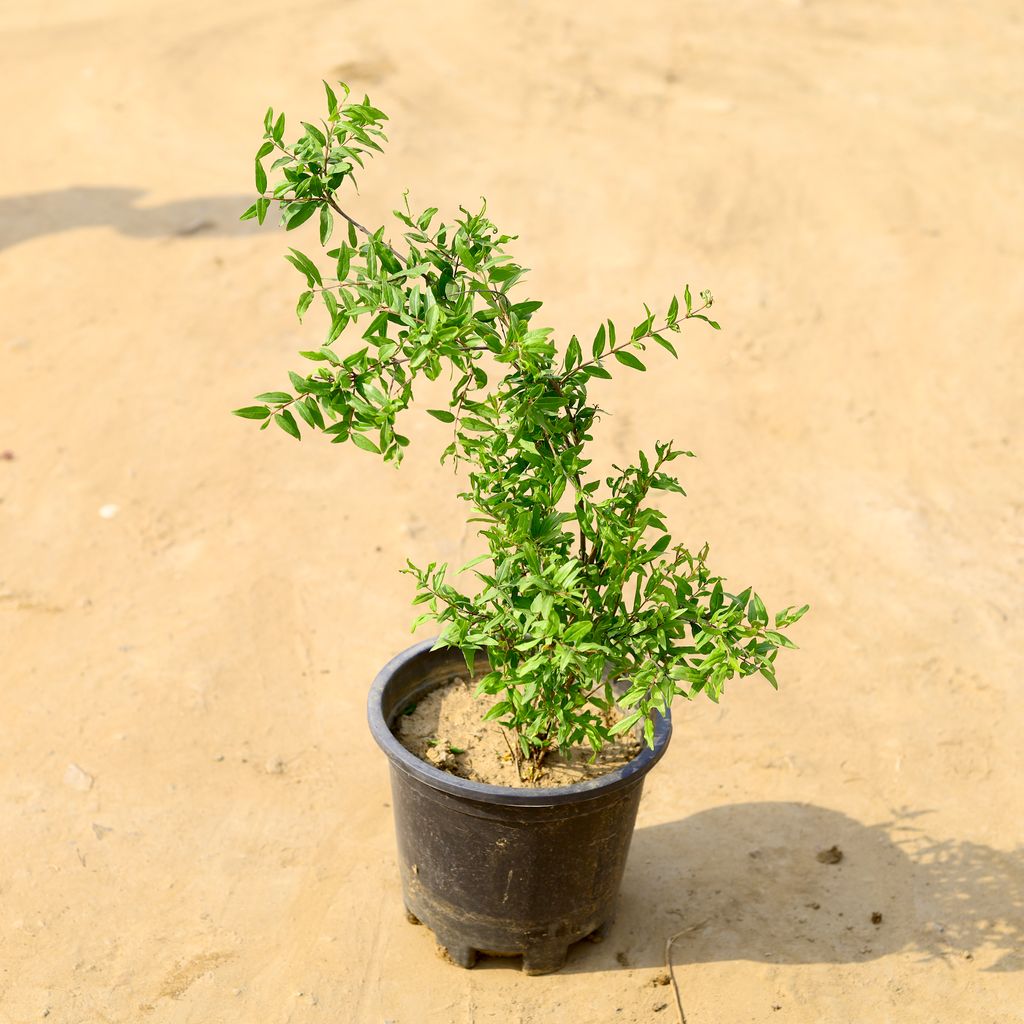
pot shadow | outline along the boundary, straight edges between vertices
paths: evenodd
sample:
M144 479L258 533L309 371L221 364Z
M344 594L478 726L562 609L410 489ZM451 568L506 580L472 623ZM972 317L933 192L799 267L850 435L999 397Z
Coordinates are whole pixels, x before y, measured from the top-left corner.
M125 236L148 238L172 238L206 234L237 236L249 234L255 230L255 222L240 222L239 216L253 201L251 196L239 195L196 197L150 206L139 205L146 192L136 188L77 186L65 189L15 196L0 197L0 250L45 235L61 233L83 227L110 226Z
M1024 851L1006 852L970 842L932 840L915 823L929 812L900 812L889 821L867 826L837 811L801 803L763 802L717 807L671 823L640 829L635 833L615 919L601 943L582 942L573 947L565 971L577 973L664 966L666 939L679 932L671 954L674 964L743 960L791 964L856 963L907 950L927 959L970 956L984 958L986 971L1017 971L1024 968Z

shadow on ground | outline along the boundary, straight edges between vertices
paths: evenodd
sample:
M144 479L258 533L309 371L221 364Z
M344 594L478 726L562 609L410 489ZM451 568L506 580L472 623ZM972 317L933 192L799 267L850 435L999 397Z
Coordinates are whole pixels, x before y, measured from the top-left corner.
M108 226L127 236L149 238L187 237L204 233L233 236L253 233L255 222L239 222L239 216L252 202L252 196L237 195L190 198L151 206L141 205L145 193L142 189L82 186L19 196L0 197L0 250L42 236L65 232L84 227Z
M920 824L928 812L903 812L886 822L868 826L834 810L800 803L764 802L718 807L669 824L639 829L635 834L616 919L602 943L582 942L572 949L566 972L588 972L664 965L666 938L681 931L671 953L675 964L746 960L785 964L857 963L908 950L924 959L983 956L986 971L1014 971L1024 969L1024 851L1007 853L974 843L931 840Z

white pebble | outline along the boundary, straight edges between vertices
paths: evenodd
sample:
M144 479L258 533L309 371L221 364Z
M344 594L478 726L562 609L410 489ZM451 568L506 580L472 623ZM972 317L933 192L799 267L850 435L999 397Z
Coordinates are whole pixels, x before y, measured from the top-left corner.
M77 764L71 763L67 767L63 779L65 784L77 790L85 792L92 788L94 778L82 769Z
M119 513L119 506L115 504L106 504L100 507L99 512L100 517L108 520L113 518Z

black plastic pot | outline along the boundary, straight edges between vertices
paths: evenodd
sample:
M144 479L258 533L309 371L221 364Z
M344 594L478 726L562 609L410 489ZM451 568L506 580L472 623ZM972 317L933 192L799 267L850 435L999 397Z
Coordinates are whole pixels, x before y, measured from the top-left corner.
M390 729L397 715L430 690L467 671L459 650L430 651L434 641L427 639L394 658L379 673L370 691L368 711L371 733L389 758L400 870L407 913L412 921L427 924L454 963L471 968L478 954L522 955L525 974L544 974L562 967L570 944L595 932L609 919L620 886L645 776L666 750L672 731L668 716L656 723L654 750L645 747L633 761L609 774L569 786L545 789L521 789L473 783L435 768L403 748Z

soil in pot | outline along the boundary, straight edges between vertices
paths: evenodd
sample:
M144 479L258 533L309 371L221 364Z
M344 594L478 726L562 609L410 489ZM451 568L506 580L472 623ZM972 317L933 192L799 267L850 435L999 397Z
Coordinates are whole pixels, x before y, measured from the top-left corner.
M475 697L476 684L464 675L457 675L405 709L395 723L395 735L406 749L429 764L464 779L497 786L521 788L543 788L567 786L611 772L632 760L640 751L640 744L633 735L614 737L596 757L588 743L573 747L565 757L556 750L546 757L536 779L527 782L520 779L509 745L515 739L496 722L483 722L483 716L495 700L491 696ZM612 721L618 720L622 715L614 711Z

